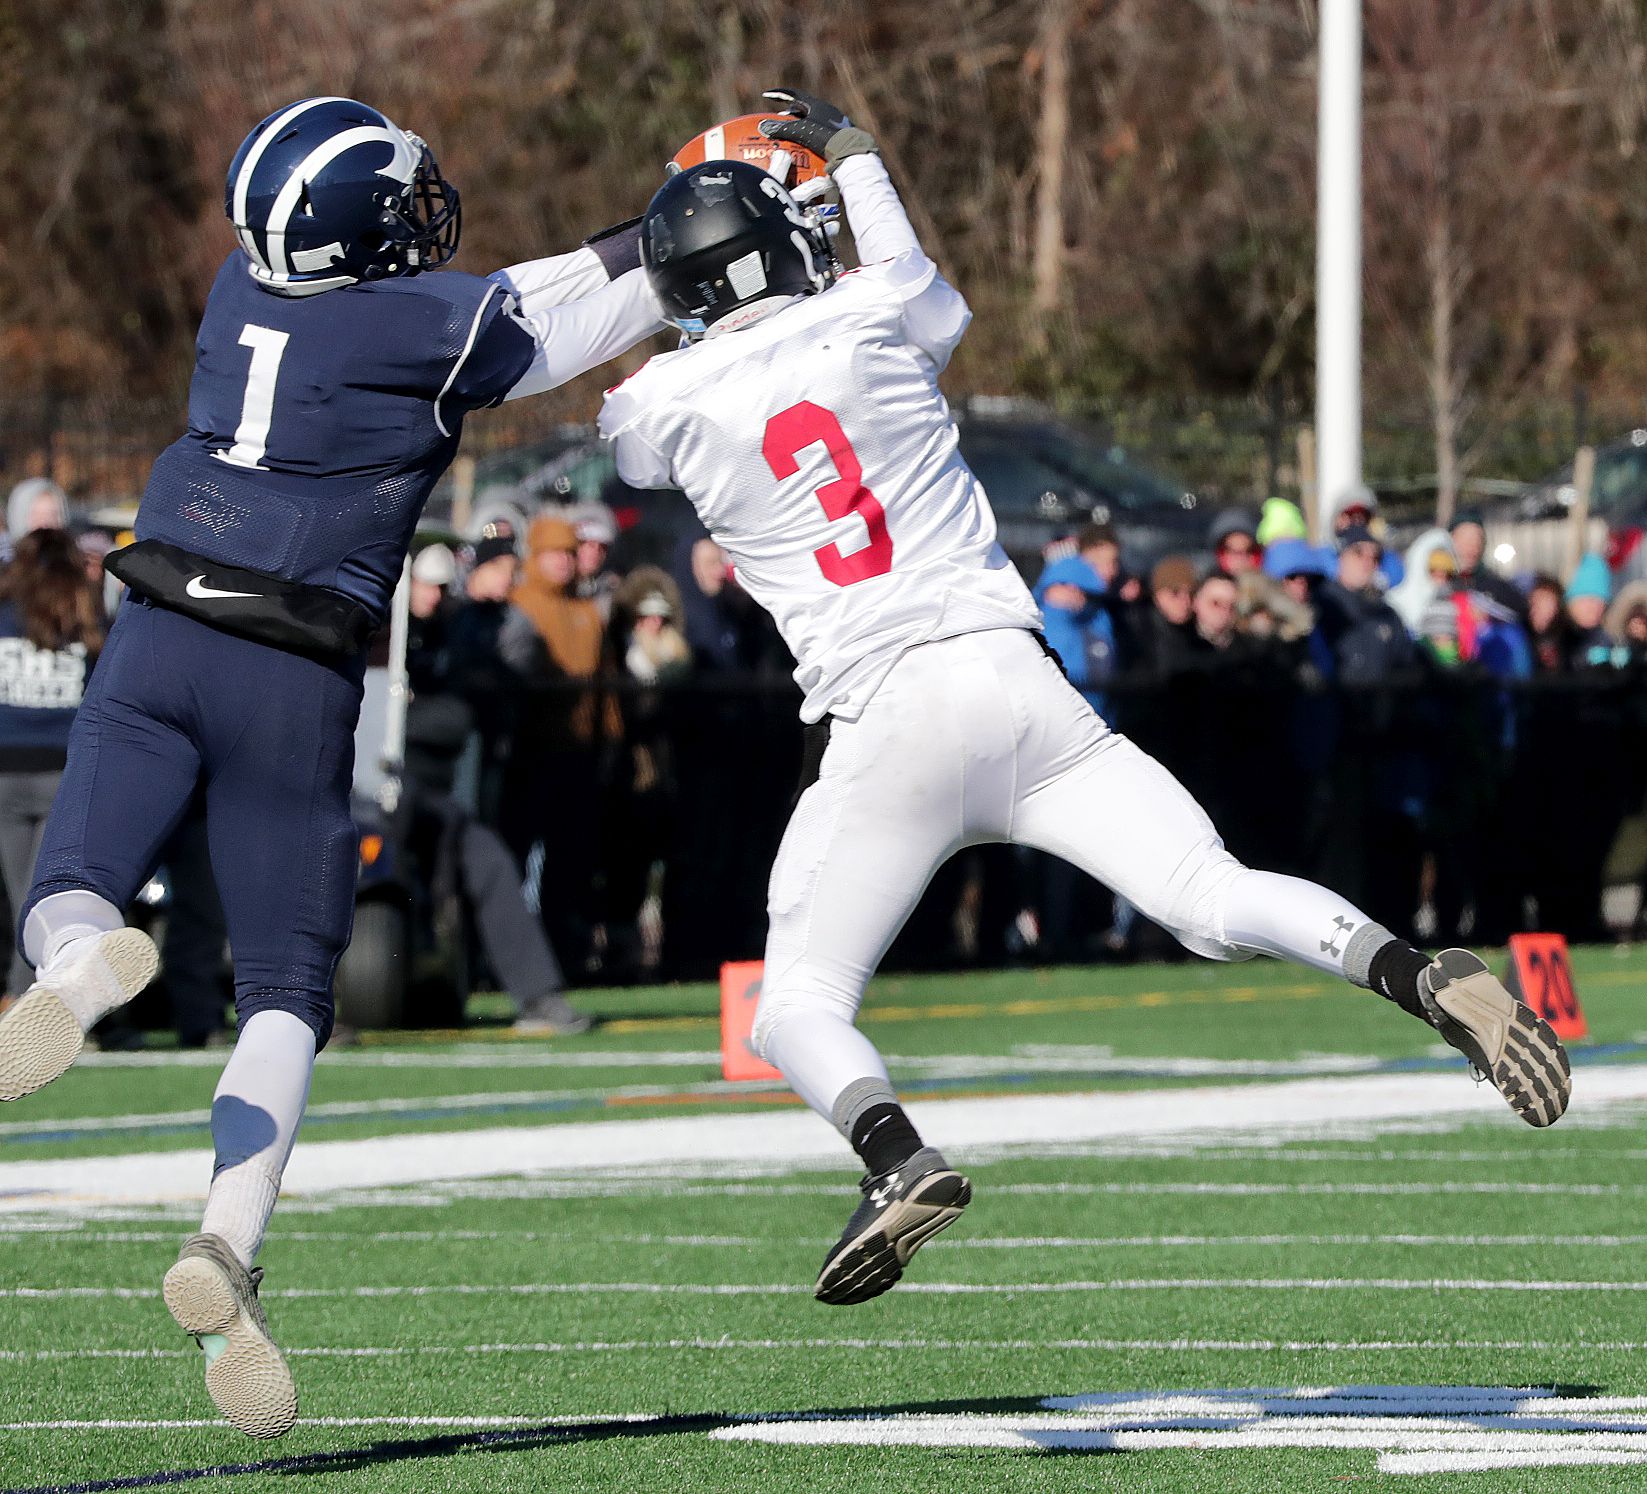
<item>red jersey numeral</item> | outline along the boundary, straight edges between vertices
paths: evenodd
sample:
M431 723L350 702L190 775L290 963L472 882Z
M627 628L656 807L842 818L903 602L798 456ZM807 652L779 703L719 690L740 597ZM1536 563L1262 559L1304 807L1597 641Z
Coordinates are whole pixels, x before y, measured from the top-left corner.
M893 545L882 504L864 484L861 465L836 415L811 401L803 401L776 414L767 422L762 451L774 476L782 481L798 472L797 454L821 441L840 476L816 489L816 497L829 519L838 520L856 514L867 527L868 543L847 555L833 542L813 552L824 578L843 587L889 573L893 560Z

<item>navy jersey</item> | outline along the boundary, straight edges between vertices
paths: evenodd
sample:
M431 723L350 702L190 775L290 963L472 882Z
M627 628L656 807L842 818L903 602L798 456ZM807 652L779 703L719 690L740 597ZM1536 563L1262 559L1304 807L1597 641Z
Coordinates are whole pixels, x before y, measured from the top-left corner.
M246 257L236 250L220 269L199 328L187 433L159 456L136 519L137 538L161 540L208 559L339 592L385 616L422 505L455 454L466 412L500 402L533 362L534 336L514 317L511 293L496 282L452 270L361 283L306 297L285 297L261 289L248 274Z
M15 605L9 601L0 604L0 772L24 764L34 769L61 765L67 750L70 730L93 663L84 643L75 642L53 651L39 648L26 637Z

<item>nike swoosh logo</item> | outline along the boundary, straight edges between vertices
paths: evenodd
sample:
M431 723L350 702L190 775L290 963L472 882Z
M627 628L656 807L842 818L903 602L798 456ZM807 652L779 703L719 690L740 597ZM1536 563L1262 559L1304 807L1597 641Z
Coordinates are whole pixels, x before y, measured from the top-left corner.
M218 589L206 586L204 574L191 578L186 587L186 593L189 597L199 599L255 598L263 594Z

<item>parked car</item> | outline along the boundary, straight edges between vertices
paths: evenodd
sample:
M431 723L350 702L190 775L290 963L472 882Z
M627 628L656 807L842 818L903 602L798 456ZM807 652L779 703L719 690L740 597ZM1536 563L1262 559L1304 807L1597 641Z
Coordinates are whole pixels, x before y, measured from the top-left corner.
M985 400L959 410L960 450L989 493L1003 547L1028 577L1039 573L1044 546L1090 522L1108 522L1118 530L1128 568L1141 572L1168 551L1205 551L1209 517L1192 490L1138 463L1096 431L1034 407L1014 402ZM642 563L668 564L679 538L704 532L687 498L676 490L639 491L619 479L609 447L592 434L555 448L534 471L512 473L507 492L514 501L571 503L598 498L613 508L621 532L613 560L621 569ZM497 494L503 485L488 486L483 471L477 484L477 504Z
M1597 449L1585 549L1603 553L1615 575L1616 586L1647 575L1647 431L1639 427ZM1470 499L1486 520L1490 552L1501 567L1513 573L1541 570L1561 572L1568 552L1568 531L1577 494L1572 463L1540 480L1498 495Z

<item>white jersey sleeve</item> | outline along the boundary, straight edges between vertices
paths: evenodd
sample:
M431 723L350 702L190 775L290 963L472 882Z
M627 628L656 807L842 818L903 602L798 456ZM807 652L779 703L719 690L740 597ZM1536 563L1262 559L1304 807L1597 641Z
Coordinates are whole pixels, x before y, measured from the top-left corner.
M888 283L897 287L905 300L904 323L910 342L929 356L941 372L970 323L971 313L963 297L942 276L920 244L901 201L878 155L866 154L842 161L833 173L863 266L879 266Z
M636 269L609 282L606 269L594 251L584 247L571 254L523 263L494 273L490 278L508 291L515 301L510 313L534 340L536 350L531 365L503 398L510 400L547 391L623 353L665 325L660 308L643 271Z
M632 395L625 395L625 384L608 391L598 421L600 434L614 443L614 456L619 477L631 487L645 489L668 488L676 485L668 458L648 442L638 429L637 411Z
M530 314L593 294L605 287L611 280L605 266L593 249L584 246L574 252L524 262L498 270L488 277L514 295L523 310Z

